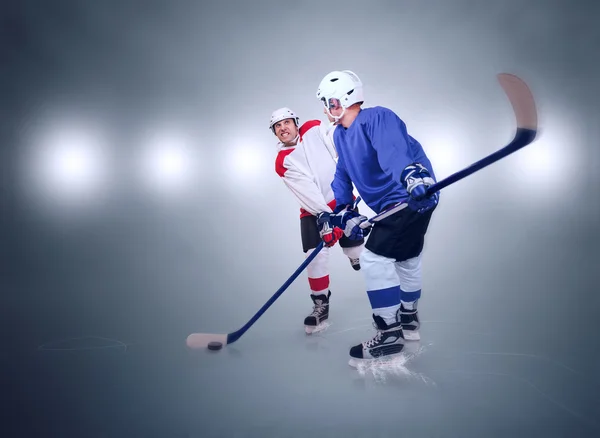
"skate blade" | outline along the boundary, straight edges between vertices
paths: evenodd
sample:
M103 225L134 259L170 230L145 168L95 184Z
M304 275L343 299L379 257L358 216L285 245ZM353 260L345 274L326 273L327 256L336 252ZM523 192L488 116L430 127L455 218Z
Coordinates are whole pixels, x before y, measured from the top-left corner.
M350 358L349 363L350 366L356 369L364 370L365 368L369 368L375 366L388 366L391 364L406 356L402 353L405 351L401 351L401 352L386 356L377 358L370 358L364 359L354 358Z
M403 330L403 335L405 340L408 341L418 341L421 339L420 334L418 330L413 330L407 331L409 330Z
M402 351L390 355L377 358L357 359L359 358L350 358L349 365L354 368L361 370L374 367L384 367L398 363L403 364L409 357L418 353L421 349L421 344L418 342L405 343Z
M306 334L309 335L316 333L321 332L325 330L329 327L330 324L326 322L323 322L317 326L305 326L304 325Z

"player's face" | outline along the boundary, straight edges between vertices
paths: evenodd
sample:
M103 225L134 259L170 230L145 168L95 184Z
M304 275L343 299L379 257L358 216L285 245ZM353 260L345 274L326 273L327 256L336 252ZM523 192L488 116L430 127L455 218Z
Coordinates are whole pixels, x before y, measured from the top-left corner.
M338 99L332 99L334 98L330 99L329 98L329 102L328 106L324 106L324 113L327 117L330 123L336 122L334 117L338 117L343 113L343 109Z
M280 141L285 144L292 144L298 133L298 129L293 119L285 119L274 124L275 134Z

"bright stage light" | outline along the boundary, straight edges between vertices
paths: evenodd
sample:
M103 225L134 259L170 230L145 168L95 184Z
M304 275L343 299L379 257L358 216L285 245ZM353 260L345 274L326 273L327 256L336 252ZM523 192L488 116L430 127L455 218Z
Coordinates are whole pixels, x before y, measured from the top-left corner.
M435 174L438 181L464 168L468 163L469 158L464 147L457 144L456 138L456 134L453 136L449 135L445 136L437 135L426 135L419 139L427 155L431 162Z
M107 155L108 143L104 132L96 124L83 122L79 120L72 119L47 124L35 132L27 149L26 165L25 173L35 192L51 203L82 205L99 199L106 188L108 180L108 171Z
M577 193L586 176L582 173L578 173L577 168L582 165L581 158L581 138L577 134L577 122L563 115L559 117L548 114L547 119L542 125L537 139L531 144L514 154L512 161L514 168L511 169L510 175L513 185L518 187L520 191L524 190L536 199L554 200L564 196L568 196Z
M244 183L246 184L255 182L263 178L271 163L274 167L274 156L271 158L266 154L262 147L249 140L242 140L234 143L232 147L228 152L224 164L224 168L231 171L235 180L235 184Z
M147 187L154 192L167 193L171 194L193 188L192 182L196 175L195 170L197 169L196 154L193 148L191 135L171 130L166 130L162 132L157 132L145 138L140 165L141 175Z
M51 180L66 190L81 190L93 184L99 170L97 166L98 159L95 155L95 151L91 150L83 144L66 144L58 146L48 160L49 165L46 169Z

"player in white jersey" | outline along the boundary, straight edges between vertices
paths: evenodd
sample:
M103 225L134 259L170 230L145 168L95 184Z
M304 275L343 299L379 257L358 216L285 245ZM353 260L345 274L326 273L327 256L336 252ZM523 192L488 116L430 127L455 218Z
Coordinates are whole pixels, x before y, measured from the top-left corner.
M417 311L417 302L421 296L421 258L426 234L432 215L438 204L439 193L427 194L427 187L435 183L435 175L430 161L420 143L410 135L404 122L392 110L379 106L363 109L363 85L357 75L349 70L331 72L322 79L316 96L324 104L324 113L336 126L333 135L339 159L332 185L337 205L333 215L325 211L318 216L320 221L343 229L346 236L353 238L369 237L361 254L361 265L377 333L372 339L350 348L351 366L362 360L393 355L403 351L405 339L419 340L420 323ZM351 205L354 185L365 203L377 214L401 203L406 203L408 207L375 223L371 229L364 230L359 227L366 218L346 207Z
M314 304L313 311L304 319L305 331L310 334L329 318L329 302L331 294L329 287L329 248L338 242L355 270L360 270L359 258L364 245L364 239L352 240L344 236L340 228L318 227L316 215L322 212L332 212L336 205L331 184L335 175L337 155L332 139L326 127L318 120L310 120L300 125L298 116L288 108L284 107L274 111L271 116L269 127L278 140L275 170L300 204L300 225L302 246L305 257L309 256L321 240L325 240L325 246L307 267L310 296Z

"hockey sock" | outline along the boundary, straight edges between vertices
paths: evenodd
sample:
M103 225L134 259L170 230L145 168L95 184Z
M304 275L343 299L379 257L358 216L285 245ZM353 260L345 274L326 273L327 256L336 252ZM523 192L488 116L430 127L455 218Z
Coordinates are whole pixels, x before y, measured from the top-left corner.
M397 312L400 307L400 286L393 286L388 288L368 291L367 292L372 309L374 314L382 317L387 324L391 324L397 322L396 315Z
M319 278L308 278L311 293L315 295L326 294L329 288L329 274Z
M419 289L418 291L410 292L406 292L401 290L400 294L401 300L403 307L407 310L415 310L416 308L418 299L420 299L421 295L421 290Z

